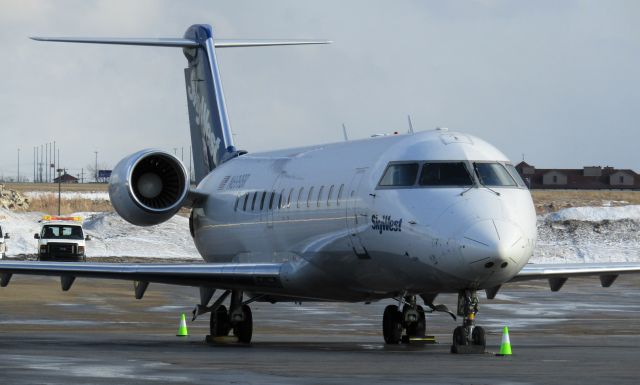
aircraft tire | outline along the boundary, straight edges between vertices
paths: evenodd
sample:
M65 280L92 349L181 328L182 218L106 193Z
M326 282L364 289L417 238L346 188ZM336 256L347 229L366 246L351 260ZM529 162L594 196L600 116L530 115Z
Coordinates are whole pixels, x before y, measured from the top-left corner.
M421 306L417 306L417 310L419 315L418 321L411 324L407 326L407 335L410 337L424 337L426 334L426 318L424 310Z
M222 304L216 311L211 313L210 324L210 335L214 337L227 336L231 328L228 314L226 307Z
M397 305L388 305L385 309L383 316L383 336L386 344L397 344L401 342L403 328L402 323L402 313L398 309Z
M474 345L482 346L486 346L486 337L484 328L478 326L473 329L472 336L472 340Z
M251 308L247 305L243 305L242 310L244 314L244 320L235 324L233 328L233 334L237 337L239 342L247 344L251 342L253 329L253 322Z

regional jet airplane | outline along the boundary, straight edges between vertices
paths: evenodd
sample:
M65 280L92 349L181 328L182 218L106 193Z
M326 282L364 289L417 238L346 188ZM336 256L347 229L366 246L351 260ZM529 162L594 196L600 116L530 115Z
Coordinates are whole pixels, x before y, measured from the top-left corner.
M398 301L384 310L382 332L385 343L396 344L426 335L425 314L441 311L462 319L453 332L452 352L485 351L485 332L476 322L479 289L492 299L504 283L547 278L553 291L558 291L570 276L599 276L602 286L609 287L619 274L640 272L640 263L528 265L536 243L536 217L531 195L507 157L493 146L477 137L444 129L251 154L234 147L216 57L216 48L327 43L323 41L243 41L217 40L210 25L192 25L182 38L156 39L74 38L33 38L45 41L175 47L181 48L188 61L185 78L197 187L192 188L184 165L172 154L151 148L126 157L114 168L109 188L112 205L125 220L140 226L154 226L174 216L183 206L191 209L189 225L194 242L205 263L184 265L6 262L0 264L1 286L7 286L13 274L60 275L63 290L68 290L76 277L134 280L135 298L142 298L150 282L199 287L201 298L193 317L210 312L210 332L213 339L233 333L242 344L252 341L253 321L250 304L256 301L332 301L365 302L391 298ZM439 293L458 293L456 313L434 302Z

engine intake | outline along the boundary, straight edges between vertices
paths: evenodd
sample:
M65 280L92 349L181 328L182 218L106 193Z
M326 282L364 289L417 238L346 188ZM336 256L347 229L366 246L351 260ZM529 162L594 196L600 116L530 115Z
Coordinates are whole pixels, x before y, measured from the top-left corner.
M180 160L171 154L160 150L149 149L140 151L125 158L118 163L112 173L109 188L109 194L113 206L120 216L132 224L143 226L156 225L169 219L181 208L187 197L189 189L189 180L184 166Z

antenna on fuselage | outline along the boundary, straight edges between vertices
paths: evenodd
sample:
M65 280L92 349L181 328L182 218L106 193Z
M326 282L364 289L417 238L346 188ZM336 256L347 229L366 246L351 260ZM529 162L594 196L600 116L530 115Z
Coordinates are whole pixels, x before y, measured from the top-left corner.
M343 122L342 126L344 138L345 142L346 141L350 140L348 139L347 130L345 125Z
M412 120L410 115L406 116L408 117L408 121L409 129L408 133L410 134L414 134L414 128L413 130Z

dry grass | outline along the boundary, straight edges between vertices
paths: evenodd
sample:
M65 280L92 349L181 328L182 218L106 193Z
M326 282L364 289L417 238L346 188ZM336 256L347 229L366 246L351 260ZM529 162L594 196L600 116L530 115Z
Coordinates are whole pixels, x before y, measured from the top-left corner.
M620 206L633 204L635 205L640 204L640 191L599 190L531 190L537 213L553 212L564 208L573 207L610 205L611 206Z
M5 189L15 190L22 193L27 192L35 191L54 192L58 192L58 184L48 183L4 183ZM71 183L67 184L61 184L61 191L82 192L106 192L108 189L108 184L98 184L94 183L76 184Z
M114 210L109 200L96 200L77 198L71 199L62 199L60 203L60 213L63 215L79 212L83 212L87 211L94 212L109 212ZM28 211L37 212L41 212L51 214L56 214L58 207L58 197L54 194L47 194L32 198Z

